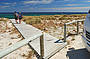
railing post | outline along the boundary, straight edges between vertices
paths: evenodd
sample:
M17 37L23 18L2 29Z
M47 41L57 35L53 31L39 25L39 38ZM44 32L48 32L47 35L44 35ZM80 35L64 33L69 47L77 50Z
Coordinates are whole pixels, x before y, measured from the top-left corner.
M64 24L64 42L66 42L66 24Z
M79 33L79 21L77 21L77 36Z
M41 53L40 59L43 59L44 55L44 34L43 36L44 32L40 37L40 55Z

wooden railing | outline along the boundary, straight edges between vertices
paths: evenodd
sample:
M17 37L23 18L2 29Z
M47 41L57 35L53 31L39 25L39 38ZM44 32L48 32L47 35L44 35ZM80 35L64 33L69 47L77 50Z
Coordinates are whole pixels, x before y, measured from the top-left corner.
M64 42L66 42L67 33L67 29L66 31L67 28L67 25L75 23L77 24L77 34L79 34L79 22L84 22L84 19L80 20L75 20L71 22L67 23L64 24Z
M36 39L40 37L40 59L42 59L44 55L44 42L43 33L42 33L40 34L39 34L29 38L30 39L25 39L10 46L5 49L0 51L0 59L5 56L16 50L21 47L27 44L31 41ZM77 35L79 32L79 22L85 21L83 20L76 20L78 21L73 21L69 23L65 23L64 26L64 40L66 43L66 34L67 30L66 29L68 24L77 23Z
M10 46L5 49L0 51L0 59L5 56L16 50L21 47L29 43L31 39L32 40L36 39L40 37L40 49L41 57L39 58L43 59L42 58L44 55L44 46L43 33L39 34L29 38L30 39L25 39Z

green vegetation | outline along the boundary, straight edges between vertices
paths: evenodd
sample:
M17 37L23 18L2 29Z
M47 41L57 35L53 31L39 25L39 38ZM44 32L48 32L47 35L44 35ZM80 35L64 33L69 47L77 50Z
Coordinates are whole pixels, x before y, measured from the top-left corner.
M36 18L32 17L32 19L30 16L30 18L27 16L26 15L23 19L23 21L24 21L28 24L37 24L41 23L41 19L38 17L34 17Z
M23 17L23 21L24 21L28 24L40 24L42 20L72 20L85 19L86 18L86 14L74 14L70 15L47 15L35 16L25 16Z

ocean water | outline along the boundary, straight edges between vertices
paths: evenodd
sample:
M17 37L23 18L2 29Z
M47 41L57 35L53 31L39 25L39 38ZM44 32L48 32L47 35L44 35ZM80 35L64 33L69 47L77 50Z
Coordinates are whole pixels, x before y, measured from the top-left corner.
M87 14L87 12L22 12L23 16L34 16L47 15L61 15L68 14L66 15L71 14ZM0 13L0 18L6 18L13 19L14 17L14 13L12 12L6 12L8 13L4 12L2 13Z

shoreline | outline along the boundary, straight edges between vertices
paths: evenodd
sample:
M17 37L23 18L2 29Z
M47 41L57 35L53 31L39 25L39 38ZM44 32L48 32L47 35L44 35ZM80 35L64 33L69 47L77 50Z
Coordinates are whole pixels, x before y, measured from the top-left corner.
M23 16L32 16L30 17L39 16L37 17L42 16L57 16L70 15L87 15L85 14L57 14L53 15L55 14L49 14L51 15L47 14L48 15L40 14L42 15L38 14L23 14ZM0 14L0 18L6 18L13 19L14 17L14 15L12 14ZM3 16L2 17L2 15L3 15Z

